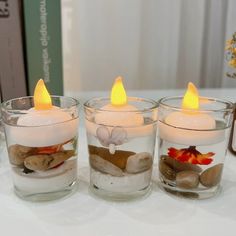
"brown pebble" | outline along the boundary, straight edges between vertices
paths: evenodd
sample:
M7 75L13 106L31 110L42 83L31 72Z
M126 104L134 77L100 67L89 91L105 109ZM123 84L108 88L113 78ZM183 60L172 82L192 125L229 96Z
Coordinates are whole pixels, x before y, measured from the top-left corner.
M221 163L220 163L205 170L200 176L200 180L201 184L207 187L212 187L217 185L220 181L222 173L223 168L223 164Z
M192 163L186 163L180 162L166 155L162 155L164 156L161 156L161 160L162 158L166 163L167 164L173 169L177 172L179 172L189 170L201 173L202 169L200 166L191 164Z
M191 171L181 171L183 172L178 172L176 176L176 186L181 188L188 189L196 188L198 186L199 182L199 174L197 172Z
M50 154L42 154L34 155L27 157L24 161L24 163L25 167L31 170L36 171L45 171L54 167L55 167L65 161L76 154L74 152L73 150L64 150L66 151L61 151L56 153Z
M14 165L21 166L23 165L25 158L32 155L36 153L37 149L38 148L24 146L16 144L8 147L9 159L10 163Z
M159 164L159 170L161 173L166 179L174 181L176 178L176 173L170 166L166 164L164 160L160 159Z
M97 155L104 159L105 160L110 162L116 166L123 170L125 169L128 157L135 154L135 153L130 151L116 150L114 154L112 154L110 153L108 148L99 147L91 145L88 145L88 150L90 155Z
M168 188L164 188L165 192L166 190L167 192L177 196L178 197L182 197L192 199L197 199L199 198L199 194L194 192L182 192L175 190L170 189Z

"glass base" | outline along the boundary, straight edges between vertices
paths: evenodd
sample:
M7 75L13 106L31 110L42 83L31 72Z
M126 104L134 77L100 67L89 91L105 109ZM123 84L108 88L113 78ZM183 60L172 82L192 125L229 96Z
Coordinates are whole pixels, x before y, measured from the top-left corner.
M200 190L183 190L166 184L162 182L158 182L160 189L169 194L174 195L178 197L186 198L191 199L206 199L211 198L215 196L219 193L221 189L220 185L208 189Z
M76 191L77 187L77 181L73 181L68 187L64 188L61 190L52 192L38 193L29 194L27 191L27 193L23 192L16 187L14 187L14 191L17 196L22 199L27 201L38 202L50 201L59 199L64 197L70 195Z
M120 193L107 191L99 188L95 185L90 185L89 189L91 193L100 198L110 201L129 201L136 200L140 199L145 198L150 195L151 191L151 185L150 185L145 188L141 190L129 193Z

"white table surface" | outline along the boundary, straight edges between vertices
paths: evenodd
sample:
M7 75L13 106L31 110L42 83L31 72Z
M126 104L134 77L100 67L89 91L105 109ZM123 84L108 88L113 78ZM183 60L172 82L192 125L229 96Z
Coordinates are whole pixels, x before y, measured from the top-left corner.
M189 235L193 236L212 235L236 236L236 157L227 154L222 183L222 190L220 194L213 198L205 200L191 200L179 198L168 195L160 190L157 186L156 182L157 176L157 166L155 163L153 182L153 189L151 193L147 198L129 202L109 202L96 198L88 192L89 175L88 160L85 131L82 120L80 124L79 151L78 163L79 167L79 179L78 190L72 195L66 198L55 201L43 203L38 203L26 202L16 197L13 192L9 166L5 148L3 150L1 154L0 171L0 236L16 235L19 236L60 236L64 235L89 236L122 236L133 235L135 236L144 235L178 236ZM136 95L155 99L169 95L182 94L181 90L164 90L160 91L131 91L128 95ZM236 91L232 89L225 89L223 90L201 90L200 93L204 95L228 99L232 101L236 101ZM91 97L100 96L106 96L106 93L100 92L90 92L78 94L67 93L67 95L78 97L83 101Z

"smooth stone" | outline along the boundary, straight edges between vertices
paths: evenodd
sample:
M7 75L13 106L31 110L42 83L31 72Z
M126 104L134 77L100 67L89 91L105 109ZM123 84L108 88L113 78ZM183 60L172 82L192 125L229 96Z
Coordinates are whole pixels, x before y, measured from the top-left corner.
M99 147L91 145L88 145L88 150L90 155L97 155L107 161L108 161L118 167L123 170L126 168L126 165L128 157L135 154L135 153L130 151L116 150L114 154L111 154L108 148Z
M19 166L22 166L24 162L25 158L36 153L37 149L38 148L24 146L16 144L14 145L9 146L8 150L9 156L9 160L11 164Z
M162 175L167 179L173 181L176 179L176 173L169 165L168 166L162 158L159 162L159 170Z
M185 171L189 170L201 173L202 169L200 166L191 164L192 163L183 163L176 160L166 155L162 155L164 156L161 156L161 160L162 158L166 163L168 165L177 172Z
M188 189L192 189L197 187L199 183L199 174L197 172L191 171L181 171L183 172L178 172L176 175L176 186L181 188Z
M128 161L127 159L126 170L129 173L133 173L133 174L142 172L151 168L152 167L153 159L151 154L147 152L143 152L133 155L129 156Z
M172 194L177 196L178 197L182 197L192 199L197 199L199 198L199 194L198 193L190 192L182 192L175 190L170 189L168 188L164 188L165 191Z
M91 167L98 171L115 176L120 177L124 175L123 171L115 165L110 162L105 160L99 156L94 154L90 154L90 163Z
M201 184L207 187L212 187L217 185L220 181L222 173L223 168L223 164L221 163L219 164L218 164L205 170L200 176L200 180Z

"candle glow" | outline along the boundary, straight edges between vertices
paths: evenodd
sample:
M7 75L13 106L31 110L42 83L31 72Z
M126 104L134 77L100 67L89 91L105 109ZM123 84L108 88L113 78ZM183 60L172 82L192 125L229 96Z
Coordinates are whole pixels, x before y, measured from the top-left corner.
M191 109L195 110L199 109L199 96L198 91L194 84L190 82L188 83L188 87L183 99L182 104L182 108L185 109Z
M117 106L122 106L126 104L127 104L127 97L122 81L122 77L117 77L114 84L113 85L111 93L111 104Z
M122 81L122 77L117 77L115 80L114 84L111 91L110 101L109 103L104 105L101 109L105 111L101 112L98 112L95 117L95 123L101 125L113 126L113 127L117 126L130 127L140 126L144 123L144 119L142 115L138 113L138 109L133 105L128 103L128 98L125 91Z
M37 84L35 88L34 95L34 107L30 108L24 115L20 116L17 121L17 125L22 127L13 127L11 130L11 140L13 140L17 143L25 146L36 147L41 147L59 144L71 139L76 136L77 131L76 129L78 121L77 119L73 119L71 115L59 107L52 105L52 99L49 94L42 79L40 79Z
M34 91L34 108L37 110L47 110L52 109L52 103L50 95L44 83L43 79L40 79L37 83L37 84Z
M164 120L165 124L159 123L161 137L166 140L176 143L188 145L198 145L203 143L205 145L208 143L216 143L224 137L221 132L213 135L209 130L213 130L216 126L216 122L214 118L209 114L207 112L203 112L199 109L200 105L200 100L197 89L192 83L188 83L188 88L182 100L182 105L180 110L172 112L166 116ZM201 133L198 131L201 130Z

